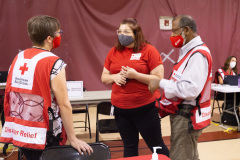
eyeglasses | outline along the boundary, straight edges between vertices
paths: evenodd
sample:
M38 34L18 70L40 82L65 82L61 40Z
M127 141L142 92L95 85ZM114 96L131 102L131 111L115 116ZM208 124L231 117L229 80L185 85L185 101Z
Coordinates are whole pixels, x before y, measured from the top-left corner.
M173 34L174 33L178 30L184 27L178 27L180 28L172 29Z
M58 32L53 33L55 34L55 35L59 33L61 36L63 33L63 31L61 30Z
M116 30L116 31L118 35L123 34L128 34L132 32L133 31L126 30L122 31L120 30Z

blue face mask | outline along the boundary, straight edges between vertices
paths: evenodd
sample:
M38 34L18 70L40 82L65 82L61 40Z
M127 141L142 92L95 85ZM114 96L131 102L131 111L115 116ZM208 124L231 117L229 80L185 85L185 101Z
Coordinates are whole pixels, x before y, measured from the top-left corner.
M120 34L122 35L118 35L119 42L120 42L122 46L127 46L131 44L134 40L132 36L127 36L129 35Z

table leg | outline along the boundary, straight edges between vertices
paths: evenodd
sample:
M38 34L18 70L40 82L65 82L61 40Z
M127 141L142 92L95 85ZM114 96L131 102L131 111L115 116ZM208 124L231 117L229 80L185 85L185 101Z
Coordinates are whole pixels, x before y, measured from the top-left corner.
M240 131L240 128L238 115L236 111L236 92L234 92L234 113L236 117L238 125L238 131ZM238 107L238 106L237 105L237 107Z
M220 118L220 125L222 125L222 117L226 107L226 93L224 93L224 107L221 113L219 114L221 115Z

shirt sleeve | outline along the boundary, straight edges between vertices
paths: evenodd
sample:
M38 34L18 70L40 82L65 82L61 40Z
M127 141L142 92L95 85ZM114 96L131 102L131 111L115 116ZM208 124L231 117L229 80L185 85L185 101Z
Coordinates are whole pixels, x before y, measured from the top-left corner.
M180 81L175 81L164 79L163 78L160 82L160 87L164 90L166 98L171 99L176 97L179 98L187 100L195 100L197 97L201 92L202 91L208 76L208 62L205 56L198 52L193 55L190 59L183 73Z
M108 54L105 60L104 67L108 70L110 71L111 59L112 51L113 53L114 49L113 47L108 53Z
M149 50L148 60L148 64L150 71L151 71L161 64L163 64L160 54L157 49L153 46L151 46Z
M61 59L58 59L55 63L53 67L51 72L50 79L51 80L60 72L62 68L65 68L67 64Z

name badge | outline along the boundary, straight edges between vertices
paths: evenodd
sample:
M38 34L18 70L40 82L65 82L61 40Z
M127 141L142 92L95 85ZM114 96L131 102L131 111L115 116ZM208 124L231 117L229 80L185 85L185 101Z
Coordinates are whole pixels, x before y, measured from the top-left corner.
M141 54L142 53L134 53L133 55L132 53L130 60L140 60Z

